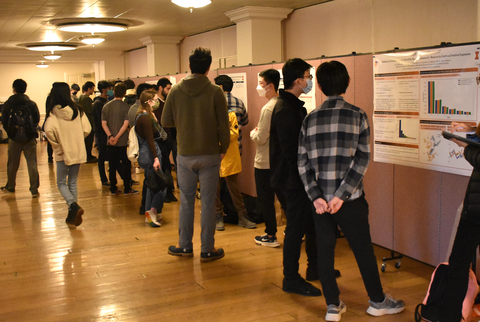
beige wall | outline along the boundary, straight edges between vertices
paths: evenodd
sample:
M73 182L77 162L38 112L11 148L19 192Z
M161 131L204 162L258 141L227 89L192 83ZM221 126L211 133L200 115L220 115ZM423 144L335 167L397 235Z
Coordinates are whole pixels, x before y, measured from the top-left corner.
M136 50L125 53L125 77L129 78L144 77L147 75L148 68L147 63L147 48L143 48Z
M0 79L0 98L8 97L12 95L12 84L15 79L19 78L24 79L27 83L27 89L26 93L31 99L37 103L41 114L45 114L45 104L46 98L51 89L53 83L58 81L62 82L66 81L69 75L79 75L79 79L82 80L82 74L94 74L94 65L89 63L79 64L66 64L52 63L48 68L44 69L37 68L34 64L0 64L0 69L2 72L2 76ZM83 83L80 84L80 88Z

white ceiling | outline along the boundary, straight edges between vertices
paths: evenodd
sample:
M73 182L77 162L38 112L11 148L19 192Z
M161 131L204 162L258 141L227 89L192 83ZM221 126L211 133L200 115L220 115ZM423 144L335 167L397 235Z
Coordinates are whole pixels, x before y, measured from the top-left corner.
M83 34L64 32L55 29L49 22L54 19L88 17L94 17L132 19L144 23L138 26L131 27L126 31L108 34L105 42L94 47L86 46L71 52L63 52L63 57L57 62L80 61L99 61L106 55L130 50L145 46L139 39L146 36L173 36L181 38L226 26L233 24L224 12L247 6L275 7L296 9L331 0L212 0L211 4L203 8L195 9L190 13L188 9L179 7L168 0L52 0L0 0L0 63L11 63L34 62L42 60L42 52L33 52L16 46L21 43L44 41L57 37L57 41L77 41L76 37Z

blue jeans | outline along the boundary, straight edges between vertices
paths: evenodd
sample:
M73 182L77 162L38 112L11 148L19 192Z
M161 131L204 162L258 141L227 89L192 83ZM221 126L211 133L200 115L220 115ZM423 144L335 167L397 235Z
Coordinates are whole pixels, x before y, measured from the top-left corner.
M179 228L179 247L184 248L193 249L192 237L193 239L194 223L195 197L197 189L197 182L200 181L201 191L201 252L211 252L214 248L214 237L216 224L215 203L221 158L219 153L214 155L207 155L189 156L177 155L177 177L180 190Z
M67 203L70 208L70 205L78 200L77 180L80 167L80 164L75 164L69 166L65 165L64 161L56 161L57 169L57 187L59 191Z
M139 144L139 153L138 162L140 166L144 169L146 174L149 171L154 171L153 167L154 159L152 154L150 151L147 141L143 139L137 135L138 140ZM166 195L167 188L157 193L155 193L149 189L144 184L144 189L147 189L146 195L145 206L145 210L149 210L155 208L159 214L163 207ZM162 164L162 155L160 150L157 144L155 144L157 155Z

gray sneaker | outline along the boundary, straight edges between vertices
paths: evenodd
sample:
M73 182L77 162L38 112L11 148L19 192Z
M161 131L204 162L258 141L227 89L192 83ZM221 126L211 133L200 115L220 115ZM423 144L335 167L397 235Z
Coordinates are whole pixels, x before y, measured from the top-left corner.
M397 300L393 299L389 294L385 294L385 298L383 302L377 302L369 301L370 305L368 309L367 308L367 313L373 316L381 316L389 314L394 314L402 312L405 308L405 303L401 300Z
M337 306L333 304L328 305L327 310L327 312L325 318L326 321L340 321L341 319L341 315L347 311L347 308L345 304L341 299L340 302L338 306Z

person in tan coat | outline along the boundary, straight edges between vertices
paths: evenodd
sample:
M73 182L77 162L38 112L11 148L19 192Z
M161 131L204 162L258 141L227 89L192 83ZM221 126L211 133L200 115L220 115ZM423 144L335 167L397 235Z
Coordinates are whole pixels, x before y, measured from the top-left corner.
M58 82L53 84L51 102L47 109L47 117L44 128L48 140L52 145L55 157L57 172L57 186L59 191L67 203L69 209L66 222L70 228L74 228L82 223L82 216L84 211L77 203L78 197L77 180L80 164L87 162L87 156L84 138L88 136L91 131L91 126L87 117L80 107L72 101L70 94L70 88L68 84Z
M238 186L238 175L242 170L242 166L238 142L239 132L239 128L234 107L233 109L229 109L230 143L224 158L221 163L220 170L220 176L217 189L217 194L215 202L216 214L217 217L216 230L221 231L225 230L223 219L224 216L223 205L220 199L221 188L223 181L225 181L234 205L238 215L238 226L251 229L256 228L256 224L247 219L246 214L247 212L244 203L242 195Z

